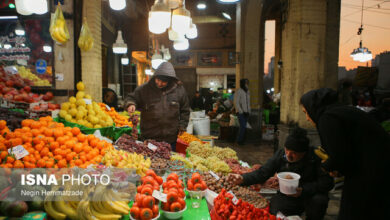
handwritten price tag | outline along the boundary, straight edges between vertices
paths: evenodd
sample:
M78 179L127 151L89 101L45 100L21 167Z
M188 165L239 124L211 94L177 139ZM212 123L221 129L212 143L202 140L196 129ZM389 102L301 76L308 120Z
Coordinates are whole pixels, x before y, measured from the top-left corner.
M10 149L8 149L9 154L13 154L17 160L18 160L30 154L29 153L22 145L21 145L17 145L19 146L16 146Z
M92 104L92 100L90 99L84 99L84 100L87 105L91 105Z
M238 201L237 197L235 195L232 191L229 191L227 192L233 195L232 201L234 205L237 205Z
M165 203L167 202L167 194L165 194L159 191L155 190L154 190L152 194L153 197Z
M107 105L105 105L108 111L111 111L111 108Z
M217 180L221 179L220 178L219 176L212 171L209 171L210 174Z
M147 147L153 151L156 151L158 147L150 143L148 143Z

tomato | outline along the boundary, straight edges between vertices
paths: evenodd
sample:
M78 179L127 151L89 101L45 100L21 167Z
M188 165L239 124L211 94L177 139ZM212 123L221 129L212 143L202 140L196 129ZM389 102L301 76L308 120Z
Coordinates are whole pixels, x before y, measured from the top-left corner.
M186 203L184 199L182 198L178 198L178 199L177 203L178 201L181 205L183 209L186 205Z
M155 176L157 177L155 178L159 185L163 184L163 178L159 176Z
M178 202L173 202L170 207L170 211L173 212L177 212L181 210L182 208L181 204Z
M133 206L137 206L138 207L139 206L137 202L135 202L134 201Z
M171 183L168 183L168 188L179 188L177 184L178 183L173 182L169 182Z
M167 181L172 180L176 182L178 181L178 175L176 173L172 173L168 175L167 180Z
M167 188L168 183L166 182L165 181L162 185L163 189Z
M153 217L156 217L157 216L159 212L159 208L158 205L154 205L152 209L153 213Z
M142 208L141 213L140 211L140 216L142 220L148 220L152 219L153 215L153 213L151 209L149 208Z
M142 205L143 204L143 200L145 196L146 195L140 194L136 194L135 200L137 204Z
M138 219L140 214L140 211L139 207L133 205L134 206L130 209L130 213L131 215L134 219Z
M193 173L191 178L194 184L195 183L199 183L201 181L201 177L199 173Z
M150 169L146 171L146 176L150 176L154 178L156 178L157 175L156 174L152 169Z
M193 184L191 180L188 180L187 185L188 190L193 190Z
M194 186L194 190L198 191L202 191L202 185L200 183L196 183Z
M142 189L141 194L145 194L146 195L151 196L153 192L153 189L149 188L150 187L146 187Z
M154 205L154 198L151 196L145 196L142 202L143 207L152 209Z
M170 188L169 187L168 192L174 192L178 194L179 192L177 188Z
M165 211L169 211L170 209L170 205L172 205L168 202L166 203L162 203L162 209Z
M141 185L137 187L137 193L141 193L141 192L143 188L143 186Z
M177 183L179 187L180 187L184 188L185 186L183 182L184 181L178 180L178 183Z
M178 193L170 191L167 195L167 201L171 203L174 202L176 202L178 198Z
M183 198L185 197L185 193L183 189L179 189L178 192L178 193L182 199Z
M143 182L144 185L149 184L153 186L153 184L155 181L153 177L149 176L145 176L142 182Z
M207 189L207 185L206 185L205 181L202 180L201 182L202 188L202 190L206 190Z

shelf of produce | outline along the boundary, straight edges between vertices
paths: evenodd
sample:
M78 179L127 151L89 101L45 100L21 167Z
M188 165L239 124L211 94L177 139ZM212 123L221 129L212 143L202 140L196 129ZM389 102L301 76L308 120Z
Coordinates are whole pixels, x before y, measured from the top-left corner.
M191 200L187 194L185 202L186 200L187 210L183 213L183 217L180 219L187 220L197 219L206 220L211 220L207 203L206 199L204 197L201 201L200 207L198 208L192 208L191 204ZM166 220L168 219L163 216L162 210L160 210L160 217L157 219L162 220ZM129 215L124 215L121 220L130 220L130 219ZM129 205L130 208L132 205L132 201Z

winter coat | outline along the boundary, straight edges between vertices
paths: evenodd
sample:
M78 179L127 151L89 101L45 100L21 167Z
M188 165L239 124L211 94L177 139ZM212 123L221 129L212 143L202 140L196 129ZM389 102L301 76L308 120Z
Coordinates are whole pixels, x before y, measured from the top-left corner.
M301 97L301 102L310 116L316 124L319 134L322 146L329 155L329 159L323 164L323 168L329 171L339 171L345 176L345 180L340 207L339 219L390 219L390 212L387 210L390 206L390 201L387 178L390 171L389 159L390 153L390 137L375 119L368 114L352 106L346 106L330 102L329 97L334 96L334 91L327 89L313 90Z
M250 93L248 89L246 93L242 88L239 88L235 94L234 101L236 111L241 114L245 113L249 113L251 112L250 103Z
M134 104L141 113L141 121L140 125L142 138L150 139L154 139L158 141L164 141L168 143L172 143L176 141L179 130L186 130L188 123L190 111L188 96L181 82L175 80L169 83L168 86L162 89L158 88L155 83L155 76L150 81L136 88L134 92L125 100L125 109L127 109L130 104ZM155 73L155 75L164 75L176 78L173 68L161 72L160 66Z
M304 197L310 197L317 193L321 193L326 194L334 187L333 178L321 169L321 162L319 158L314 154L313 148L310 148L302 159L296 162L292 163L288 162L286 158L284 149L278 150L263 166L258 169L254 171L249 173L243 174L243 185L245 186L255 184L262 184L266 182L269 178L280 172L293 172L299 174L301 177L299 181L299 187L303 188L302 195Z

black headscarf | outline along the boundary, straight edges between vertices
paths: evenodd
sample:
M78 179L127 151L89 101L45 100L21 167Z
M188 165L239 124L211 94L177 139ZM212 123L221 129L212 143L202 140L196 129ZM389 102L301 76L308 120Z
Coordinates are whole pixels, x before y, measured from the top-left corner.
M295 127L287 138L285 143L285 147L290 150L292 150L296 152L304 152L308 151L309 147L309 139L308 139L306 130L303 129L299 127Z
M240 88L242 88L246 93L248 91L248 87L247 87L246 83L250 81L249 80L244 78L245 79L241 79L240 82Z
M320 88L322 89L312 90L306 93L301 97L300 102L305 108L311 119L317 124L321 115L325 110L327 106L337 103L338 100L338 96L337 92L332 89L328 88Z

